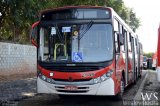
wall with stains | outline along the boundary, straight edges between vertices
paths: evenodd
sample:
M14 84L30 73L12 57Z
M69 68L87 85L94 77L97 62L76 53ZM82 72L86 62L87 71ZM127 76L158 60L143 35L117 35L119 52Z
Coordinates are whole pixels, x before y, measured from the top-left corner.
M36 48L34 46L24 45L17 44L5 43L0 42L0 76L7 75L11 75L15 74L16 75L20 74L18 75L25 74L36 73Z

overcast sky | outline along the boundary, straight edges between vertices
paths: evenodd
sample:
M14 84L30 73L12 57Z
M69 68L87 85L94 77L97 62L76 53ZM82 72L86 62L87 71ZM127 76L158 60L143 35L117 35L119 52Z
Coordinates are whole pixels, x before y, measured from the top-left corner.
M160 0L123 0L126 6L132 8L133 8L134 12L135 12L137 17L140 18L141 22L141 26L139 28L136 33L139 35L139 38L143 45L143 51L146 52L155 52L157 48L157 43L158 31L158 27L160 23Z

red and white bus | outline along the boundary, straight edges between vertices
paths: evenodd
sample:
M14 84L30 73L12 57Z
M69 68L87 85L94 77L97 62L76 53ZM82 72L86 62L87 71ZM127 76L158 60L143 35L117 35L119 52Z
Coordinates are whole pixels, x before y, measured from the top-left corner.
M160 27L159 25L158 32L158 38L157 51L157 70L156 68L157 72L157 79L160 83Z
M157 66L157 51L153 54L152 59L152 69L155 70Z
M37 47L37 62L38 66L37 75L37 93L50 93L62 95L118 95L122 97L125 87L132 83L136 83L137 79L141 76L143 64L142 62L143 60L142 53L143 55L142 46L139 41L137 36L125 22L115 13L113 9L108 7L90 6L68 6L66 7L61 7L53 9L45 10L40 13L39 21L34 23L32 26L31 40L33 44Z

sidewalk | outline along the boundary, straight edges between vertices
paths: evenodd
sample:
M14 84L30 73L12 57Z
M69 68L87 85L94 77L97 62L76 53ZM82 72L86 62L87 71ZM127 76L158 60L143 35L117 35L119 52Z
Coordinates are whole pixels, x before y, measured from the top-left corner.
M157 75L156 71L152 70L148 70L148 77L147 77L142 91L141 96L141 100L144 101L149 101L145 103L147 104L144 103L144 105L150 105L154 106L156 105L160 105L160 84L157 80ZM147 96L148 94L148 98Z

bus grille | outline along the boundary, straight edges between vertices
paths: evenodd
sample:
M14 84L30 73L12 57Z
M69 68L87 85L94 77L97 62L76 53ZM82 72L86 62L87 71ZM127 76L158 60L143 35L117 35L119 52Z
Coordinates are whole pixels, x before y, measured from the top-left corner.
M80 82L90 81L92 79L75 79L71 82ZM68 79L56 79L54 78L55 81L61 81L70 82Z
M75 66L77 67L69 66L64 66L60 67L58 66L54 66L52 67L44 67L45 69L55 71L68 72L78 72L89 71L93 71L101 69L100 68L95 66L93 67L81 67Z

